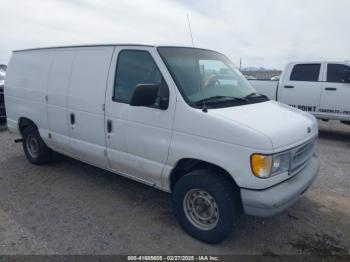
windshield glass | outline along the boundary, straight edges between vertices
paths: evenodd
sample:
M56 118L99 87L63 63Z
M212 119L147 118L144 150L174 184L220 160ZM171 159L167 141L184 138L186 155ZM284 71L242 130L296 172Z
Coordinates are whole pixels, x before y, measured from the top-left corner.
M192 105L198 105L204 101L209 104L215 101L216 104L221 103L226 103L229 101L237 103L248 102L246 98L248 96L252 97L252 94L256 94L256 91L245 78L234 66L230 60L223 55L213 51L192 48L170 47L161 47L157 49L184 97L187 102Z

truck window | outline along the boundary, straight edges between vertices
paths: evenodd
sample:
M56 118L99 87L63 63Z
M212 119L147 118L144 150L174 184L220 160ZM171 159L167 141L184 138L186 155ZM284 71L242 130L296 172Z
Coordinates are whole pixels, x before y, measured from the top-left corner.
M134 50L124 50L120 52L118 58L114 90L113 100L118 102L125 103L129 103L135 88L138 84L157 84L164 89L168 88L158 68L150 54L146 51ZM157 106L158 100L157 103L153 106ZM162 90L158 91L162 93Z
M343 75L344 71L346 71L350 70L350 66L345 65L341 64L328 64L327 69L328 67L327 74L327 82L342 83L343 81Z
M292 81L301 81L316 82L318 81L320 72L321 64L297 64L299 65L295 65L292 71L290 79Z

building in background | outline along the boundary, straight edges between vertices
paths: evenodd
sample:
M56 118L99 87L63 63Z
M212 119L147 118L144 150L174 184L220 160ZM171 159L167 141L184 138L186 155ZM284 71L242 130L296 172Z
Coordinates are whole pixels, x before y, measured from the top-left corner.
M249 70L249 68L243 68L241 72L244 75L249 79L269 80L278 80L280 75L282 74L282 71L280 70L273 70L261 69Z

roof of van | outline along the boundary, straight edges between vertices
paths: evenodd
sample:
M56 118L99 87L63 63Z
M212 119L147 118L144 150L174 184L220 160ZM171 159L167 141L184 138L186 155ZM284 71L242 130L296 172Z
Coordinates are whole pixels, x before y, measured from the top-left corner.
M77 45L57 46L48 47L34 48L24 49L16 50L12 51L15 52L29 51L40 50L52 49L71 48L90 47L99 47L118 46L132 46L151 47L171 47L192 48L191 46L187 46L167 45L160 45L144 44L126 43L121 44L95 44ZM208 49L198 47L194 47L197 49L210 50Z

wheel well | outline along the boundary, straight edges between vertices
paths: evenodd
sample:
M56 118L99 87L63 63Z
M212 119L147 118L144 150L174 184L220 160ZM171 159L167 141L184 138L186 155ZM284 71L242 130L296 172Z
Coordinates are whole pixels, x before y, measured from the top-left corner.
M23 134L24 129L29 126L32 126L37 127L33 121L27 118L22 117L22 118L19 119L19 123L18 126L21 134Z
M170 183L171 189L172 191L174 187L181 177L194 170L203 169L210 169L214 171L214 172L217 171L217 173L228 178L235 190L239 190L238 186L231 175L224 169L214 164L205 161L194 159L186 158L188 159L183 159L179 161L175 168L172 171L170 177Z

